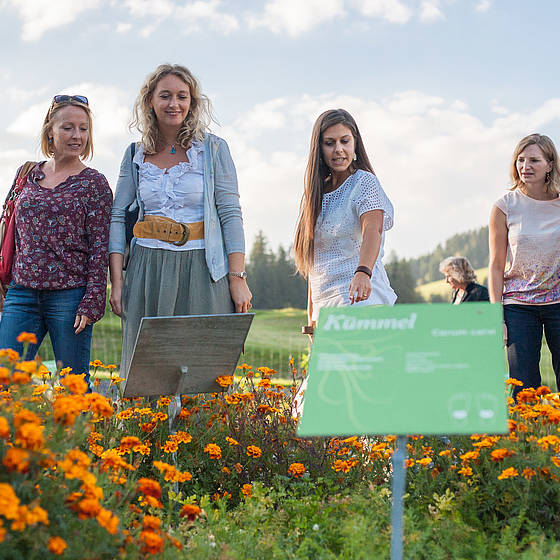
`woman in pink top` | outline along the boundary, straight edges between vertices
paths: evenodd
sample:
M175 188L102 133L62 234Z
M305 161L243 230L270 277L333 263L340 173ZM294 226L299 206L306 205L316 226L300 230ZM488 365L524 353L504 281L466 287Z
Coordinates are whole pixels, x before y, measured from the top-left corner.
M539 366L543 329L551 354L558 390L560 390L560 172L557 152L553 143L547 136L533 134L521 139L514 152L511 167L512 189L498 200L492 208L489 226L490 256L489 273L489 293L491 302L502 302L504 306L504 316L507 333L507 350L510 376L523 382L524 387L537 387L542 384Z

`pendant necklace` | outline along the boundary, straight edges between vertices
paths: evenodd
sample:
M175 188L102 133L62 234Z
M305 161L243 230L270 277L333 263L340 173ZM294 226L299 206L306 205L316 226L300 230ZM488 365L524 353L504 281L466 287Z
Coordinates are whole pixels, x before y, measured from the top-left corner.
M175 154L175 145L174 143L171 147L170 152L170 154Z

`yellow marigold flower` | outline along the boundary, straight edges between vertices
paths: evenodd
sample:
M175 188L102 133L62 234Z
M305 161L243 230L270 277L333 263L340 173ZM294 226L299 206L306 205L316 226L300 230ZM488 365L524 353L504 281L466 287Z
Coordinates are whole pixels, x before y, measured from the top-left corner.
M556 456L552 456L551 459L554 464L556 467L560 467L560 458Z
M58 555L62 555L67 547L67 543L60 537L56 536L50 538L48 542L48 550L52 553Z
M244 371L250 370L254 367L253 366L246 364L248 363L244 363L239 366L237 366L237 369L241 369Z
M548 435L541 438L537 440L538 445L544 450L548 450L549 447L553 447L555 449L560 446L560 439L556 436L552 435Z
M96 519L100 527L104 528L110 535L115 535L118 531L119 518L110 511L102 507L96 517Z
M170 405L171 401L172 400L168 397L160 397L157 401L156 406L159 407L165 407Z
M134 470L134 466L126 462L117 451L118 450L110 449L105 451L101 455L101 470L105 471L112 470L118 470L122 469L129 470Z
M113 376L112 374L110 385L118 385L122 384L123 381L125 381L125 379L118 376L119 375Z
M340 460L336 460L332 466L331 468L337 472L342 472L346 473L350 471L351 467L348 461Z
M210 443L205 446L204 451L208 453L209 454L211 459L220 459L221 457L221 449L218 445Z
M229 445L234 446L239 445L239 443L233 438L226 436L226 440Z
M128 451L135 445L138 445L143 443L141 441L138 437L134 436L123 436L125 437L121 438L120 447L122 449Z
M257 387L262 388L270 388L271 386L271 384L270 379L266 378L263 379L257 383Z
M45 384L41 384L36 386L33 391L33 395L35 396L43 394L49 387L49 386Z
M127 420L131 418L134 414L133 410L129 408L121 411L116 415L117 419L122 420Z
M481 456L480 455L479 451L469 451L471 452L467 452L462 455L460 455L461 460L464 462L477 459Z
M252 485L250 484L243 484L241 491L243 495L247 497L251 497L252 495Z
M4 439L8 439L10 435L10 427L8 421L5 417L1 416L0 417L0 438Z
M187 517L189 521L194 521L202 512L201 508L194 504L185 504L182 508L179 513L180 517Z
M95 360L90 362L90 366L93 367L104 367L103 362L97 359Z
M15 443L25 449L37 451L43 446L44 441L43 432L45 427L32 423L28 422L21 425L16 432L16 439Z
M407 468L408 468L412 467L415 463L416 462L412 459L408 458L409 459L405 459L404 463L404 467Z
M163 550L163 541L162 537L155 533L151 531L141 531L139 539L142 544L142 551L153 555L160 554Z
M21 361L16 364L15 369L25 373L32 374L36 373L37 369L37 363L34 359L30 361Z
M164 445L160 448L166 453L175 453L178 449L178 444L174 441L166 441Z
M60 384L68 389L72 394L83 395L88 390L88 386L85 380L85 374L76 375L74 374L70 374L65 376L60 379Z
M447 449L440 452L439 451L439 456L450 456L451 454L451 450Z
M500 449L493 450L490 454L491 455L491 459L496 462L500 462L502 461L506 458L511 456L516 453L514 452L504 448L500 448Z
M523 382L520 381L514 378L510 378L505 381L506 385L515 386L523 386Z
M301 463L291 463L288 469L288 474L290 474L295 477L293 478L298 478L303 476L305 472L305 466Z
M23 473L27 471L29 466L29 453L25 450L13 447L9 447L6 452L2 460L2 464L10 471L15 471Z
M537 474L535 470L532 469L527 467L522 471L521 475L528 480L529 480Z
M247 447L246 454L251 457L255 458L259 458L261 456L262 452L260 448L256 446L251 445Z
M223 468L222 466L221 472L223 472L225 474L229 475L231 472L229 468L225 466Z
M111 370L113 370L117 368L116 364L108 364L104 366L106 367L104 368Z
M174 434L170 435L169 439L178 443L184 443L186 444L191 442L192 440L192 436L186 432L182 431L178 431Z
M131 450L145 456L150 455L151 451L149 442L145 444L140 444L134 445Z
M497 477L499 479L497 480L502 480L514 477L516 477L519 475L518 470L512 467L510 467L504 470L503 470L501 474Z
M223 376L218 376L216 379L216 383L222 387L227 387L233 384L234 375L225 375Z
M460 469L457 472L463 476L467 477L468 476L472 476L473 474L472 468L468 466L465 466Z
M16 340L21 343L24 343L37 344L37 338L35 334L33 333L27 332L23 332L18 335L18 336Z
M416 463L421 465L423 467L427 467L431 462L432 464L432 459L429 457L424 457L424 458L417 460Z

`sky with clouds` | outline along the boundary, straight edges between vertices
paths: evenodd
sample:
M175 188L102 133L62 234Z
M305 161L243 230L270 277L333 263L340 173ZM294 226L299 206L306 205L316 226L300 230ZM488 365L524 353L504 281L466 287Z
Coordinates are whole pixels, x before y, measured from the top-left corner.
M426 253L452 234L486 225L491 205L507 188L510 156L518 139L537 130L560 144L560 82L556 61L560 48L557 31L560 3L549 0L347 0L0 0L0 197L7 192L16 169L25 160L38 158L38 133L52 96L58 93L86 94L95 115L95 155L91 165L104 173L114 188L124 148L137 136L127 130L132 105L145 76L162 62L182 63L191 69L212 101L218 122L211 130L228 140L237 168L249 248L260 229L274 248L292 241L312 125L319 113L329 108L346 108L356 117L375 171L395 207L395 228L387 235L386 248L404 258Z

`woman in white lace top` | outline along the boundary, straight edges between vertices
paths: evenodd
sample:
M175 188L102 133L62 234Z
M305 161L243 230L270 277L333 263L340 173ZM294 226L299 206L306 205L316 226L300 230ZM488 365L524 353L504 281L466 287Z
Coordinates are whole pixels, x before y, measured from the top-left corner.
M346 110L338 109L324 112L316 121L313 131L298 224L294 244L295 259L299 272L308 277L308 326L313 328L321 307L352 305L394 304L396 295L390 286L382 261L385 231L393 227L393 207L373 171L355 120Z

